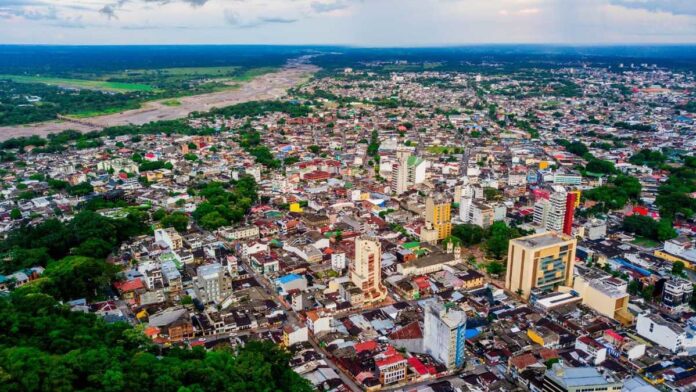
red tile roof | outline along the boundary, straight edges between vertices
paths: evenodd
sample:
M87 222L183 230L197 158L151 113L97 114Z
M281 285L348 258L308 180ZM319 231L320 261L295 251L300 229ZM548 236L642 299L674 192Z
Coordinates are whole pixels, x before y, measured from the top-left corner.
M389 366L403 361L405 362L405 358L400 354L397 353L389 356L384 359L376 361L375 362L376 367L380 368L385 366Z
M393 340L414 339L418 339L423 338L423 333L418 322L416 321L407 325L400 329L395 331L389 335L389 338Z
M121 292L129 292L134 291L140 289L144 289L144 285L141 279L137 278L132 280L123 282L118 282L114 283L114 286Z
M409 357L411 358L408 358L407 362L417 373L421 375L425 375L429 373L428 369L418 358L414 357Z
M523 370L532 365L538 363L538 360L530 353L526 353L524 354L510 358L510 365L515 368L519 370Z
M377 342L372 340L373 341L368 341L359 343L354 346L355 349L357 353L359 353L365 351L373 351L377 349Z

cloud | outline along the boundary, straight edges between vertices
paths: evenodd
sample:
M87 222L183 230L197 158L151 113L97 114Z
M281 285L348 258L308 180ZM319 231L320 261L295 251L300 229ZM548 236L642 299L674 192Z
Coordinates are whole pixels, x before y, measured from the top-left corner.
M345 44L361 46L456 45L474 43L647 43L696 43L696 0L0 0L0 41L7 43L190 43ZM139 34L138 30L147 30L147 34Z
M537 8L523 8L525 9L521 9L512 11L505 9L498 11L498 14L502 16L507 16L511 15L516 16L535 15L541 13L542 11L541 9Z
M641 9L653 12L664 12L676 15L696 15L696 0L610 0L610 4L632 9Z
M185 2L191 5L191 6L198 7L205 5L208 1L209 0L182 0Z
M344 0L336 0L328 2L322 1L314 1L309 5L315 12L320 13L326 13L339 10L345 9L349 7L349 4Z
M179 2L187 4L195 8L203 7L210 0L119 0L115 2L106 4L101 8L99 9L99 13L105 16L109 19L118 19L117 11L121 9L127 4L140 2L148 4L153 4L162 6L173 3Z
M58 12L56 8L52 6L47 7L38 8L32 7L31 8L23 7L16 8L10 7L4 7L0 8L0 14L3 18L16 17L20 17L29 20L37 21L40 20L58 20Z
M99 11L99 13L105 16L109 19L118 19L118 17L116 13L116 6L113 4L107 4L102 7Z
M244 17L239 12L227 9L224 12L225 19L228 24L236 27L245 28L250 28L260 26L266 24L288 24L297 22L299 19L279 16L258 16Z
M73 29L82 29L87 27L82 20L82 16L76 16L78 17L59 19L51 23L51 26Z

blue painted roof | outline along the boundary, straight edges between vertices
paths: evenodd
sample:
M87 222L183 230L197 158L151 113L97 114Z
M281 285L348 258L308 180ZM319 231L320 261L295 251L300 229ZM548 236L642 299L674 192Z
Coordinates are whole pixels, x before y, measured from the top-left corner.
M288 275L283 276L277 279L280 284L285 284L301 278L302 277L296 274L290 274Z

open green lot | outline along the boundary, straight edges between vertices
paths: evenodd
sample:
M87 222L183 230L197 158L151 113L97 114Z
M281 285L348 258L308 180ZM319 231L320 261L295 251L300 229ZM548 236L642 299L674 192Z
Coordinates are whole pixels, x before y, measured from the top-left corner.
M182 103L178 100L174 99L169 99L171 100L165 100L160 102L163 104L163 105L173 107L182 105L180 104Z
M660 246L660 243L656 241L644 237L638 236L632 241L633 244L647 248L654 248Z
M56 86L69 88L98 90L116 92L150 92L155 90L153 87L145 84L133 83L112 82L99 80L91 80L64 78L37 76L15 75L0 75L0 79L4 79L11 80L18 83L38 83Z
M436 154L451 154L457 152L460 147L452 146L430 146L426 149L429 153Z

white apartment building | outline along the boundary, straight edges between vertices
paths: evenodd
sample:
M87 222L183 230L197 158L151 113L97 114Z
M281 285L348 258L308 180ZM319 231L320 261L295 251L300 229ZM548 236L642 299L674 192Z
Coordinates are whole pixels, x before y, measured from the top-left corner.
M426 305L424 321L424 348L427 353L445 365L450 369L458 368L464 365L465 359L465 345L466 313L460 310L452 308L449 304L437 302Z
M674 353L687 352L692 354L696 354L696 320L692 319L685 325L669 321L656 314L643 313L637 317L636 330L639 335L663 347L668 349Z

